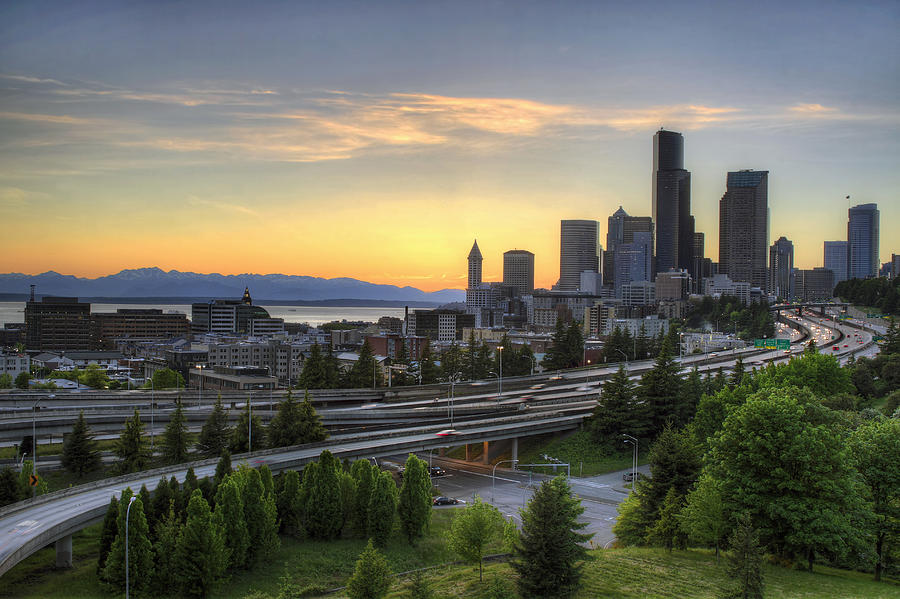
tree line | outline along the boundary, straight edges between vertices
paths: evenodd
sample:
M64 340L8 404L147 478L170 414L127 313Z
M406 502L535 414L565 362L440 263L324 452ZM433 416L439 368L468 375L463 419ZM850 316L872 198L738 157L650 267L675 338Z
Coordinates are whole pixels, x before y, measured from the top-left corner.
M621 504L614 532L622 544L676 548L693 544L718 549L728 537L749 557L743 567L754 570L753 562L763 551L782 564L797 564L810 571L818 562L873 571L877 581L886 568L897 571L900 523L900 419L867 406L854 382L853 367L842 368L836 358L808 348L802 357L747 373L740 364L731 377L700 378L695 372L680 380L658 363L659 373L647 373L635 390L622 371L608 382L592 426L611 442L624 433L653 440L649 454L651 477L638 480L627 500ZM666 397L650 394L648 376L668 381ZM634 420L627 406L646 414ZM639 428L646 421L650 430Z

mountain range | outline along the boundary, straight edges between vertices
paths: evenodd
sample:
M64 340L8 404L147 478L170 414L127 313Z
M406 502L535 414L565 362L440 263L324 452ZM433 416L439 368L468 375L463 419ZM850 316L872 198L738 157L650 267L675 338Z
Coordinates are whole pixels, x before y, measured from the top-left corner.
M35 285L35 295L75 296L85 298L226 298L239 299L247 286L255 303L274 300L294 303L327 301L332 304L339 300L444 303L464 301L466 293L462 290L446 289L434 292L426 292L413 287L375 284L351 278L325 278L278 274L252 274L224 275L216 273L205 274L172 270L167 272L157 267L123 270L119 273L90 279L50 271L36 275L16 273L0 274L0 295L20 297L20 301L30 293L30 285Z

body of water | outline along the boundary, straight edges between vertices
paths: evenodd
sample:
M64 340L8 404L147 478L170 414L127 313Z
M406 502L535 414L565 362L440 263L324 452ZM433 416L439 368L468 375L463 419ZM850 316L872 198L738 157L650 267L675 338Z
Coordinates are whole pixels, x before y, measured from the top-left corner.
M382 316L404 317L404 307L343 307L321 306L290 306L268 305L264 307L273 318L283 318L285 322L298 323L308 323L314 326L337 320L376 322ZM151 308L162 309L164 313L179 312L191 317L191 304L127 304L91 303L91 311L95 313L106 312L115 312L119 309L144 309ZM25 302L0 302L0 326L4 323L24 323L24 314Z

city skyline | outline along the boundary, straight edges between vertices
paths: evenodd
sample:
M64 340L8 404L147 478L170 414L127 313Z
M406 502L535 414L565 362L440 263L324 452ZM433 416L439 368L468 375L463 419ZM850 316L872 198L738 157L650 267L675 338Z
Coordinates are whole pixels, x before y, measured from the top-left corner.
M706 233L707 257L718 260L718 206L727 173L744 169L769 170L769 245L783 235L793 241L795 268L822 266L823 241L846 239L848 207L873 202L881 210L880 261L899 251L900 125L897 29L900 13L897 3L761 5L759 14L777 13L777 19L748 19L740 5L649 5L641 10L612 4L570 2L558 6L481 4L276 6L194 3L188 6L87 4L0 6L0 219L9 224L0 271L35 274L49 270L90 278L140 266L227 274L248 272L355 278L431 290L466 287L464 253L477 237L484 256L483 280L502 280L503 253L518 247L534 253L535 286L549 288L559 275L559 220L606 220L621 205L631 216L651 216L652 135L662 126L685 136L684 168L691 172L691 206L696 231Z

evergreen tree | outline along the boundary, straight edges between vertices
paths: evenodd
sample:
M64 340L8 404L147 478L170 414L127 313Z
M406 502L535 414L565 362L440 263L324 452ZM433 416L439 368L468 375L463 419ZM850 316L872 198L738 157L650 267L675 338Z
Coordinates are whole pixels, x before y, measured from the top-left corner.
M479 580L483 582L483 562L484 550L489 543L502 535L504 520L498 509L492 505L483 502L480 497L476 496L473 502L455 515L452 521L449 537L449 548L469 563L477 563L479 567Z
M684 548L687 544L678 519L683 506L683 498L678 495L674 487L670 487L660 508L658 518L647 534L647 539L650 544L664 547L671 552L674 547Z
M379 599L386 595L391 585L391 572L386 560L374 546L371 538L356 563L353 575L347 582L347 593L350 599Z
M440 368L435 363L430 344L426 344L422 350L422 354L418 366L421 379L421 384L435 384L440 376Z
M177 543L181 528L181 522L175 511L171 500L168 509L163 516L159 518L156 533L156 540L153 546L155 557L155 577L153 589L157 595L169 595L177 583L175 575L177 562L176 557Z
M291 470L284 473L282 476L284 482L280 491L277 495L276 505L280 524L280 530L285 533L294 536L299 536L303 529L299 503L300 493L300 478L297 471Z
M213 517L208 504L198 489L194 489L188 504L186 521L178 537L175 554L175 574L182 593L195 597L206 597L223 578L228 564L229 557L221 520Z
M119 503L116 496L112 496L103 521L99 543L99 552L96 572L103 580L103 574L106 563L112 544L116 537L118 532L118 521Z
M233 472L231 461L231 454L227 449L223 449L218 463L217 464L214 476L215 485L217 488L227 476Z
M134 414L132 418L125 421L125 427L114 449L115 453L120 460L118 467L120 473L128 473L145 470L148 460L148 452L143 437L143 427L138 410L134 410Z
M104 568L103 579L114 588L120 590L125 589L125 551L126 517L128 518L128 550L129 556L128 567L130 587L138 593L147 590L154 576L152 547L149 537L149 531L141 499L137 497L131 505L130 513L128 509L132 494L130 488L122 492L117 523L117 534L110 548Z
M11 468L7 466L0 471L0 506L4 506L19 501L21 497L21 492L16 474Z
M291 390L288 390L285 400L279 403L276 414L269 423L267 431L268 436L269 448L275 448L292 446L302 442L299 438L299 412L297 404L294 400Z
M304 362L302 371L298 379L298 384L300 388L307 389L323 389L328 387L325 358L322 354L319 344L315 342L310 349L309 355Z
M362 459L355 460L351 468L351 474L357 482L353 513L353 518L351 524L351 528L355 535L359 537L366 537L368 530L368 510L370 502L373 485L373 469L371 464L368 460Z
M668 421L674 421L678 414L677 400L680 387L682 381L678 375L679 365L672 359L670 345L666 342L657 357L654 368L643 375L638 388L638 398L649 409L649 420L651 436L659 433Z
M306 531L313 539L328 540L338 537L343 526L343 512L338 475L339 464L330 452L326 450L319 455L318 467L311 472L309 490L306 500L305 513L305 525ZM306 472L303 480L306 482Z
M598 403L590 422L590 430L595 441L602 444L611 449L620 450L622 434L628 434L640 439L644 433L644 407L636 403L634 388L622 364L616 373L604 382Z
M69 436L64 439L64 443L61 461L64 468L79 478L99 468L101 464L101 457L92 433L81 410Z
M731 552L725 573L733 586L723 595L723 599L762 599L764 586L762 571L763 552L759 544L758 536L751 524L751 520L747 514L743 514L740 519L730 539Z
M265 447L265 430L258 416L253 414L252 419L252 431L249 430L248 424L251 420L250 414L249 399L248 404L241 413L237 424L232 431L231 439L229 449L232 454L250 451L249 446L250 438L252 435L252 450L258 450Z
M432 511L431 480L427 463L412 454L409 454L403 475L403 480L399 495L398 512L402 531L410 544L414 544L415 539L423 535L430 521Z
M304 399L298 408L297 428L298 426L297 444L313 443L323 441L328 438L328 432L322 424L319 416L313 406L308 392L305 392Z
M243 568L247 563L247 556L250 542L248 528L244 514L244 509L239 484L233 476L227 476L220 484L216 493L216 505L214 514L216 519L222 526L225 544L229 554L229 568Z
M510 564L518 576L517 585L520 595L531 598L563 598L572 596L580 589L583 565L588 553L581 545L593 535L579 533L587 524L577 522L584 510L578 498L573 497L568 483L564 477L557 477L549 481L544 481L534 494L522 514L522 524L519 541L515 550L515 560Z
M370 345L367 340L365 340L360 351L359 357L348 373L348 388L361 388L376 387L381 385L379 373L377 371L377 364Z
M178 400L175 411L172 414L165 430L162 442L162 454L166 463L171 464L178 464L187 461L188 457L187 449L188 443L186 420L183 410L182 403Z
M385 547L393 529L398 498L397 488L390 473L382 471L375 474L368 510L368 533L377 547Z
M151 530L154 537L158 539L159 534L158 529L162 520L171 507L175 511L174 497L171 488L167 479L163 476L158 483L154 492L151 504L154 517L150 522ZM180 516L176 510L176 516Z
M232 433L227 422L227 413L224 409L222 403L221 396L218 396L213 409L203 426L196 446L205 456L210 457L220 456L224 450L228 449L230 438Z
M250 468L238 471L244 480L241 489L241 497L244 508L244 515L248 530L249 544L247 563L252 566L260 560L269 555L278 548L280 544L277 534L277 509L272 498L266 497L261 478L258 471Z

